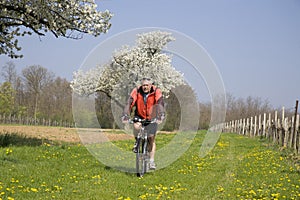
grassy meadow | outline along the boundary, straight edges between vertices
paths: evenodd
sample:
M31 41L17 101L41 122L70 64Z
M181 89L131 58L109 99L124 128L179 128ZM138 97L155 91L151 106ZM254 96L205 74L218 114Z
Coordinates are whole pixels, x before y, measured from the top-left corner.
M0 199L96 199L117 199L121 200L148 199L281 199L300 199L300 169L298 161L292 159L287 151L279 151L277 147L270 146L267 141L257 138L250 138L228 133L222 134L214 149L204 158L199 157L199 149L206 133L200 131L196 136L190 148L176 161L163 169L147 174L142 178L138 178L135 174L119 171L106 166L94 158L83 145L76 143L54 143L50 141L42 141L32 138L21 138L17 135L1 135L0 140ZM173 134L159 134L157 138L157 149L172 140ZM113 142L117 145L130 151L133 140L123 140Z

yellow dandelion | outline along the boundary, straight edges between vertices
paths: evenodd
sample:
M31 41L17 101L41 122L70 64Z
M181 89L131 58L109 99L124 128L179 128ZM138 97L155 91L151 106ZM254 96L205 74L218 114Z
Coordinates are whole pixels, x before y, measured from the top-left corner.
M217 188L218 192L223 192L225 190L222 186L218 186Z
M281 195L279 193L273 194L275 193L272 194L270 195L276 199L279 199L277 198Z
M249 194L256 195L256 192L254 190L250 190Z

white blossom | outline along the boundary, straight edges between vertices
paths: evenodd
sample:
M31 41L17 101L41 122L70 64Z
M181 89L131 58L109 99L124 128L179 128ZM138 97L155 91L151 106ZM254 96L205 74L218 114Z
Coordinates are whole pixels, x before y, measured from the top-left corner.
M87 33L96 36L107 32L111 25L109 22L113 15L110 11L106 10L102 12L97 10L97 4L92 0L66 0L68 1L54 0L49 1L35 0L22 1L16 0L0 0L0 8L1 12L0 19L0 28L1 26L0 35L0 55L5 54L13 58L22 57L14 52L20 50L16 36L30 34L34 33L40 36L44 36L46 32L51 32L57 37L75 38L76 39L81 38L81 33ZM21 31L20 26L26 27L25 31Z
M114 98L115 99L120 99L126 97L131 90L132 89L140 84L140 80L144 77L152 78L157 86L161 89L165 97L167 97L171 89L179 85L184 84L184 80L183 75L172 66L171 61L171 55L162 52L163 48L165 48L168 42L176 40L168 32L155 31L138 35L136 45L131 48L128 46L124 46L117 50L113 54L113 59L111 63L93 68L86 72L79 70L74 73L73 79L71 86L76 93L83 95L90 95L97 91L101 91Z

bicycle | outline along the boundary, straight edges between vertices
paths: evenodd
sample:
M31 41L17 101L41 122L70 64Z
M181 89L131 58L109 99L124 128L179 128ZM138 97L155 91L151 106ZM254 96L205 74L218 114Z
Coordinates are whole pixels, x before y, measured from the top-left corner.
M144 174L149 170L149 166L150 156L148 150L148 135L146 130L145 129L145 125L156 122L156 119L150 120L137 118L133 118L135 119L130 120L130 123L140 122L141 124L141 128L138 133L137 135L136 148L137 149L136 156L136 172L138 177L143 177Z

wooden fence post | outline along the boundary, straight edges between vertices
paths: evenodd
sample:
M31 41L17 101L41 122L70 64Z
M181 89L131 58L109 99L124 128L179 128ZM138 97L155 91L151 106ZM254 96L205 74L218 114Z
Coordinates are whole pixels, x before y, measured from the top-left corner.
M296 143L296 149L298 149L298 153L300 154L300 126L299 128L300 120L299 122L300 118L298 113L297 115L296 125L297 129L296 127L296 133L297 135L295 145Z
M284 120L283 127L283 131L284 129L283 133L284 131L283 138L283 146L286 147L287 147L288 141L288 134L289 136L288 131L288 118L285 118Z
M282 140L283 130L283 125L282 120L278 120L278 126L277 124L278 129L278 133L277 144L281 145L282 143L281 144Z
M292 148L293 146L294 134L294 130L293 132L294 128L294 122L295 120L293 115L291 121L291 126L288 131L289 132L288 136L289 134L289 147Z
M246 123L246 135L249 136L250 134L249 135L250 131L249 118L247 118Z
M262 130L263 128L262 133L264 134L262 134L265 138L266 134L266 113L264 113L263 118L263 125Z
M272 132L272 124L271 113L269 113L268 122L267 137L270 141L270 137Z
M242 135L245 135L245 117L242 121Z
M255 116L254 125L254 136L258 135L257 134L257 116Z
M296 151L297 153L297 136L298 138L297 134L297 130L298 128L297 123L298 103L300 101L296 100L295 111L294 118L294 122L292 123L293 129L292 129L294 140L294 148Z
M261 136L261 115L262 114L258 115L258 136Z
M251 117L250 120L250 137L254 136L253 135L253 117Z
M285 117L285 107L282 107L282 125L284 123Z
M274 119L274 125L275 131L273 135L273 142L277 142L276 141L278 138L278 114L276 109L274 116L275 114Z

